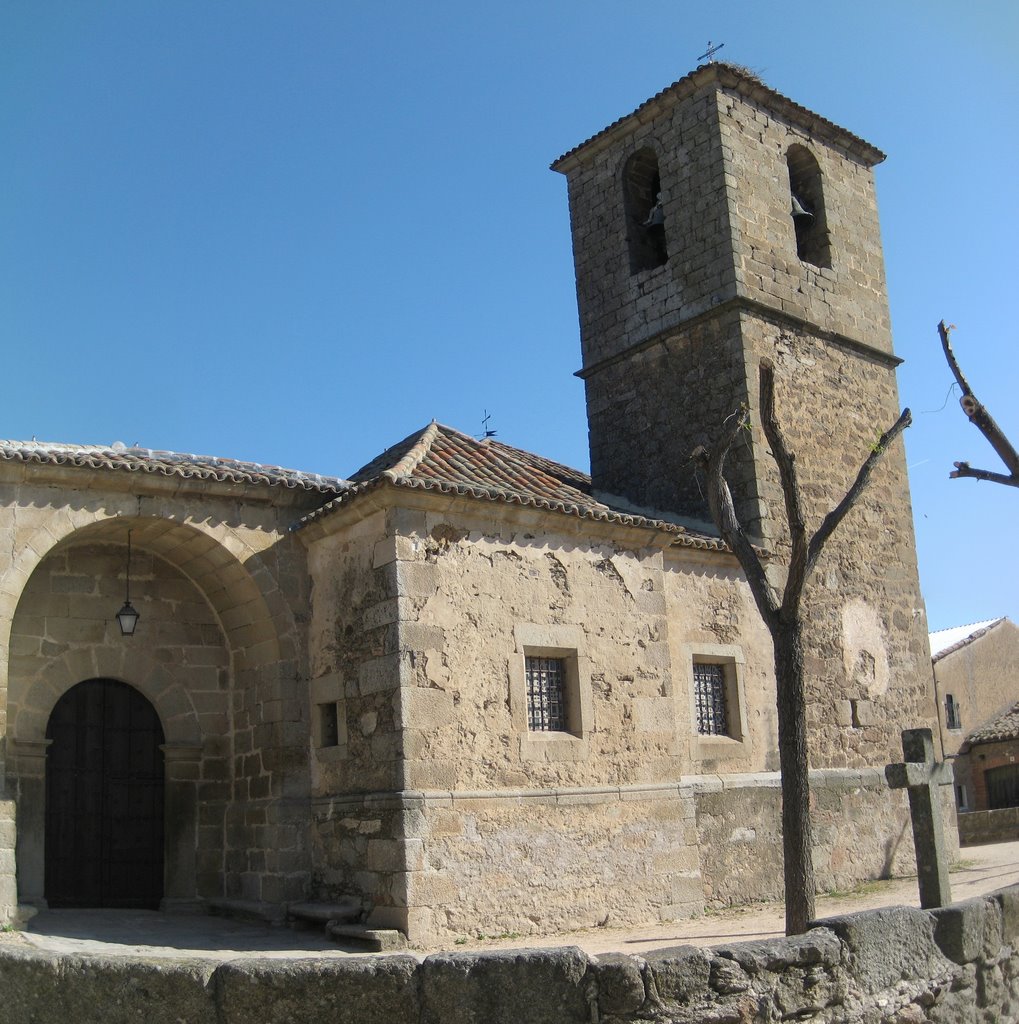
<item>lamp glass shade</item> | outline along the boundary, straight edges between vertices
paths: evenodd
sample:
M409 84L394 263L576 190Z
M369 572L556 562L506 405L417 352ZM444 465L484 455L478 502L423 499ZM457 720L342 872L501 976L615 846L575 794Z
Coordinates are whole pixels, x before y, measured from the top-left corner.
M134 634L140 615L127 600L124 605L116 615L117 620L119 624L122 636L130 636Z

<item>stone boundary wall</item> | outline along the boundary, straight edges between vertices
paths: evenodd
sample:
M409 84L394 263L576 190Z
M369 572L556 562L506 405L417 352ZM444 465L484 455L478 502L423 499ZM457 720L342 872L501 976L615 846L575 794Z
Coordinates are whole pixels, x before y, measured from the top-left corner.
M405 955L318 959L213 961L52 955L12 942L0 943L0 1021L15 1024L117 1024L142 1020L149 1024L316 1024L326 1021L374 1024L685 1024L791 1020L821 1024L1012 1024L1019 1019L1019 885L933 912L897 907L826 919L805 935L708 949L686 946L652 952L643 957L618 953L591 957L576 948L447 953L421 958Z
M958 812L958 826L960 846L968 846L1019 840L1019 807L986 811Z

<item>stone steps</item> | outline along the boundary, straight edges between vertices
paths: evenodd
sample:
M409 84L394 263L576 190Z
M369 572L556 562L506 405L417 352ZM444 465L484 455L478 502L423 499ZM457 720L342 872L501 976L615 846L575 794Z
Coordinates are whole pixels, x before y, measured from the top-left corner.
M327 934L338 942L355 945L371 952L385 952L405 949L407 945L406 937L400 931L393 929L376 929L360 924L347 924L331 922L325 926Z

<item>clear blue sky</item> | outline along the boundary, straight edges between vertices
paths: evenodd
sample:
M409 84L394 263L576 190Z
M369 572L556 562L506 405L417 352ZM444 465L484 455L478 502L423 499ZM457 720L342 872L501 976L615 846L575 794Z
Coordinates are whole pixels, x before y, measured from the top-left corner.
M943 0L831 3L530 2L507 4L244 0L9 0L0 11L0 131L6 156L0 169L0 290L6 378L1 433L10 438L129 444L241 458L344 476L431 418L476 434L485 408L505 442L588 468L578 334L565 183L548 162L693 68L709 39L726 43L719 56L754 68L771 86L869 140L890 154L877 173L902 398L916 413L907 441L923 581L931 629L1007 614L1019 622L1018 490L947 478L956 458L997 470L996 458L959 410L934 329L941 316L958 325L955 345L978 394L1019 444L1015 391L1019 331L1010 305L1019 275L1016 176L1019 158L1019 5L1009 0L965 4Z

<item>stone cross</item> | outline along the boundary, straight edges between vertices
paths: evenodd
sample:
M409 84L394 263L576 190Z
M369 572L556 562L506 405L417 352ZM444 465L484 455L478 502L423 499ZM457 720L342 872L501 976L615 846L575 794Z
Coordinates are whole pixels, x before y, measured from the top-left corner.
M951 766L944 762L936 763L931 729L922 728L902 731L902 745L905 763L887 764L885 773L890 788L906 788L908 792L917 867L921 908L927 909L947 906L951 901L947 856L945 851L943 822L936 786L952 784L953 776Z

